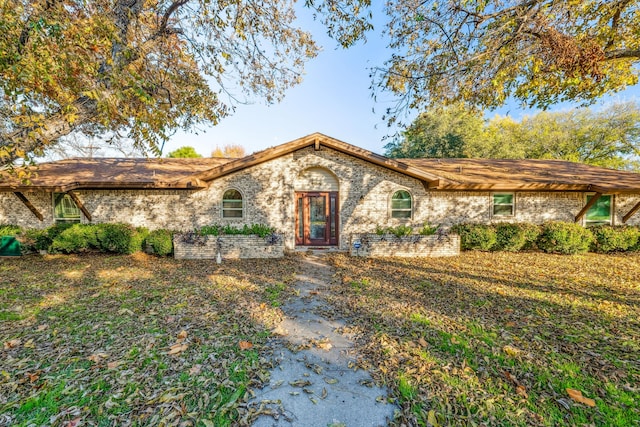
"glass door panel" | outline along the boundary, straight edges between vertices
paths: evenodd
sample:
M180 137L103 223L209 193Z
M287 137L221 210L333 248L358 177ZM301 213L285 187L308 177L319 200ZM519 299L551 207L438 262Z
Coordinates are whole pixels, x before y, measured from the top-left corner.
M310 240L316 240L320 239L324 241L326 238L327 221L326 210L326 198L325 194L320 196L310 196L309 199Z

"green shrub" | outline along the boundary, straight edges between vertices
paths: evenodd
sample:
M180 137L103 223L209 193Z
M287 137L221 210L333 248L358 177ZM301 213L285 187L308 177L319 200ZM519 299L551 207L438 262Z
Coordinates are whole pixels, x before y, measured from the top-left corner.
M162 229L151 231L146 239L146 244L153 254L160 256L168 256L172 254L173 250L173 236L171 231Z
M139 236L137 229L128 224L118 223L104 223L96 225L99 247L102 251L123 254L129 254L141 250L144 236Z
M250 225L244 225L241 229L230 225L225 226L215 225L203 226L195 232L201 236L213 235L211 236L218 236L222 234L233 235L257 235L263 238L272 234L275 230L267 225L261 224L254 224Z
M541 232L541 228L539 225L528 223L522 223L518 224L522 229L525 237L525 245L520 249L525 250L529 250L538 249L537 245L537 241Z
M63 223L59 223L47 228L47 235L51 241L51 242L57 237L64 231L69 228L72 227L78 223L65 222L61 222Z
M204 236L210 235L215 236L216 236L220 235L222 226L218 225L211 225L207 226L202 227L197 231L199 235Z
M0 236L16 236L16 235L21 233L22 231L21 227L16 225L10 224L0 224Z
M407 236L413 233L413 228L410 226L404 225L398 225L400 226L393 227L389 227L388 231L397 237Z
M132 237L129 248L131 254L132 253L139 252L144 250L145 242L149 234L149 230L145 227L137 227L133 236Z
M28 229L23 233L21 241L22 246L28 251L32 251L47 250L50 246L52 242L50 238L48 233L48 229Z
M98 246L98 241L96 235L96 229L94 226L87 224L80 224L76 223L66 228L57 235L52 241L49 250L54 253L77 253L86 251L92 249L96 249Z
M250 226L245 225L243 229L243 234L252 235L257 235L262 238L264 238L274 233L275 231L274 229L264 224L253 224Z
M537 242L538 247L542 250L550 253L571 254L584 253L588 251L593 240L593 235L591 231L579 224L564 222L550 222L544 224L540 235Z
M522 250L527 242L526 229L519 224L513 223L498 223L494 225L496 233L496 244L490 249L494 250L514 252Z
M496 243L497 238L495 229L491 226L483 224L459 224L452 227L452 231L460 235L461 247L464 250L479 250L486 251L491 249Z
M635 230L635 232L637 235L638 236L635 244L630 247L629 247L628 251L640 251L640 226L632 226L628 227L631 228Z
M614 227L606 225L591 227L590 229L594 237L591 247L592 252L606 253L618 251L626 251L637 245L640 234L640 230L635 227Z
M436 234L437 231L440 226L439 225L431 226L427 221L419 231L420 236L421 235L428 236Z
M405 225L401 225L394 227L385 227L377 226L375 232L375 233L379 235L390 234L394 235L397 237L407 236L413 233L413 229L411 226Z

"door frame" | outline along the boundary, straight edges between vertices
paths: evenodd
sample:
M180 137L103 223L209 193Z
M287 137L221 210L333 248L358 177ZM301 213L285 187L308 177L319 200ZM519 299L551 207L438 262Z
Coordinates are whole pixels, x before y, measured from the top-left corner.
M337 191L295 191L295 242L296 246L337 246L339 241L339 199ZM327 218L326 225L325 238L322 242L317 239L312 240L310 237L310 224L309 197L325 196L325 217ZM330 211L332 199L335 204L335 212L332 219ZM335 236L331 237L331 228L332 220L333 219L335 227ZM302 206L302 215L299 211ZM300 218L302 218L302 224L300 224ZM302 236L299 234L302 229Z

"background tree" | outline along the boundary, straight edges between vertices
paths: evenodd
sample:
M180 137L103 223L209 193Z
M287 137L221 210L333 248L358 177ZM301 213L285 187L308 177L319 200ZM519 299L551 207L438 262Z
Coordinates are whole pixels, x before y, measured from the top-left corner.
M18 158L28 159L40 155L60 138L73 132L97 135L108 133L132 140L136 146L145 147L158 154L162 143L177 129L191 129L202 124L215 124L233 108L238 97L260 97L268 102L280 100L284 90L300 81L305 61L315 56L318 49L308 32L296 27L292 0L232 0L223 2L203 0L97 0L89 2L77 0L7 0L0 3L1 22L0 45L0 165L10 165ZM363 36L368 27L367 0L316 1L308 0L304 4L316 11L334 37L345 47Z
M440 109L430 113L420 115L400 138L386 146L387 154L392 157L453 157L559 159L613 168L640 170L640 107L634 102L612 105L602 110L584 108L561 112L542 112L530 117L525 117L519 122L509 117L496 116L485 122L479 116L458 107ZM455 116L461 117L457 122Z
M190 146L183 146L167 154L167 158L201 158L202 156L196 152L194 148Z
M462 103L480 108L490 108L502 105L511 96L532 107L545 108L560 101L568 100L590 102L604 94L617 91L638 82L638 69L633 66L640 61L640 0L586 0L576 1L536 0L449 0L445 1L428 0L424 1L388 1L390 47L394 52L392 58L374 73L378 85L401 96L401 102L387 113L392 122L400 110L407 107L421 109L440 104Z
M402 137L398 138L385 146L387 156L401 158L417 158L421 157L438 158L456 158L467 157L466 149L471 140L475 138L483 132L484 121L479 115L459 105L446 108L438 108L422 114L403 132Z
M49 146L44 155L44 159L48 161L78 157L84 157L88 158L99 157L144 157L146 153L140 149L135 147L130 140L123 138L113 140L109 138L99 138L78 134L71 134L59 139L58 143Z
M226 158L240 158L246 156L245 148L240 145L234 144L227 144L221 148L217 146L211 153L211 157Z

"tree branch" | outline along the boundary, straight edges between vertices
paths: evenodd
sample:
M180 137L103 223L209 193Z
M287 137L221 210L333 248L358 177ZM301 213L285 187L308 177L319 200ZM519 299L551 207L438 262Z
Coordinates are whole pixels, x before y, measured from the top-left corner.
M640 49L619 49L614 51L605 52L605 60L611 60L627 58L640 58Z

